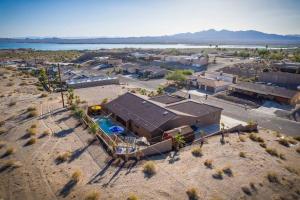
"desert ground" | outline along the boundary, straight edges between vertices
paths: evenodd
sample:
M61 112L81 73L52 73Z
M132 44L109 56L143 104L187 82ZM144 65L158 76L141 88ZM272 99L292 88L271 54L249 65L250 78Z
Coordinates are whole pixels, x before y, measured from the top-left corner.
M194 188L199 199L300 199L300 156L299 141L289 138L290 143L289 147L283 145L278 142L283 135L261 128L254 138L249 133L233 134L225 136L225 142L220 142L220 136L209 138L203 145L200 153L196 156L191 153L201 146L196 144L182 148L179 152L175 152L149 157L139 161L130 160L126 162L111 158L94 137L72 114L67 108L62 108L60 94L54 93L50 94L39 90L35 84L38 80L30 76L6 69L0 69L0 90L1 94L0 103L1 120L0 151L0 199L8 200L61 199L84 199L92 192L98 192L100 199L127 199L130 195L139 199L188 199L187 190ZM99 103L105 98L112 99L128 90L129 85L116 85L79 89L75 90L75 94L80 96L81 100L87 101L81 105ZM143 165L150 160L154 163L155 172L150 176L143 173Z

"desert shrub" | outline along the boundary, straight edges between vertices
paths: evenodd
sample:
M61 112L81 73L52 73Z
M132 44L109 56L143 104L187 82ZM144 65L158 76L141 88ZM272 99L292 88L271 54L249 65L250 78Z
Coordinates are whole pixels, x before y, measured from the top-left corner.
M253 141L263 143L264 141L265 140L256 134L252 133L249 135L249 138Z
M0 170L3 171L10 168L18 168L22 166L22 165L19 161L7 160L9 161L5 161L2 166Z
M202 154L202 150L201 147L194 147L191 152L192 152L192 154L196 157L200 157L204 154Z
M30 112L32 111L36 111L36 107L31 106L27 108L27 111Z
M30 128L35 129L33 128L37 128L37 125L36 124L32 124Z
M126 199L129 200L138 200L138 197L134 194L130 194L128 198Z
M0 129L0 135L4 134L6 131L5 129Z
M89 193L85 198L85 200L98 200L100 196L100 193L96 191L93 191Z
M280 159L285 160L286 160L286 158L284 154L282 153L280 153L279 156Z
M5 125L5 121L0 121L0 127L4 126Z
M267 180L268 178L269 182L274 183L280 183L279 179L277 174L273 172L269 172L267 175Z
M71 177L71 180L76 183L79 182L82 174L81 175L81 171L77 170L74 172L73 173Z
M244 152L240 152L239 155L240 157L245 158L246 158L246 153Z
M270 148L266 148L266 152L273 156L279 157L279 154L276 149Z
M14 85L14 83L12 82L10 82L5 85L8 87L10 87Z
M27 118L29 118L38 116L38 112L35 110L33 110L29 112L27 116Z
M267 147L265 143L261 143L259 144L262 148L266 148Z
M224 173L225 174L230 177L234 176L233 175L233 172L230 166L226 166L228 167L224 167L222 170Z
M37 134L37 130L34 128L29 128L27 131L30 136L35 136Z
M148 161L144 164L143 169L143 171L146 175L151 176L155 174L156 172L156 170L155 165L153 161Z
M40 97L40 98L44 98L48 96L48 94L46 93L42 93Z
M240 142L245 142L246 141L245 138L246 137L240 136L239 137Z
M300 136L294 136L293 138L298 141L300 141Z
M8 104L9 106L13 106L17 104L15 103L17 102L13 101Z
M213 167L212 163L213 161L208 159L206 160L205 160L204 164L206 167L211 169Z
M50 131L46 130L44 131L43 132L40 137L43 138L41 137L45 137L49 135L50 135Z
M299 175L299 172L294 168L289 166L285 166L285 170L286 169L291 173L298 175Z
M189 188L186 192L187 195L190 200L197 200L199 197L196 189L194 188Z
M6 142L2 141L0 141L0 142L0 148L1 150L4 146L5 148Z
M215 174L211 175L214 177L212 178L219 179L223 179L223 170L216 170Z
M251 196L252 195L251 190L247 187L243 186L242 188L241 186L242 191L247 195Z
M71 154L68 150L67 152L65 152L61 154L58 155L56 159L57 162L60 163L67 161L71 156Z
M8 156L15 153L15 148L13 147L8 147L5 152L4 155L4 156Z
M277 131L274 132L274 133L276 137L282 137L282 134Z
M300 154L300 148L299 146L296 150L296 152Z
M278 140L278 143L284 146L289 147L289 143L287 139L283 138L282 138Z
M36 143L37 139L35 138L31 138L27 141L26 145L32 145Z

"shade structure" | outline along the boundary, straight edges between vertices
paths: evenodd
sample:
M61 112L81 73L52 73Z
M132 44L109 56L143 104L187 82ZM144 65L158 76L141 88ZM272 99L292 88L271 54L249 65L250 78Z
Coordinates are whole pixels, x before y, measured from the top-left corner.
M124 128L120 126L113 126L108 129L113 133L119 134L123 132L124 132Z
M102 109L102 107L98 105L94 105L96 106L92 106L91 109L94 111L98 111Z

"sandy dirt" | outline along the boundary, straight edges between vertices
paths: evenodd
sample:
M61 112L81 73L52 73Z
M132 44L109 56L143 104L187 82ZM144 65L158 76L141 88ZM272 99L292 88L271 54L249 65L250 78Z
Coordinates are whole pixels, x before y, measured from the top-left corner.
M150 157L138 162L132 161L125 162L111 159L96 140L92 141L93 137L71 114L67 109L62 109L60 94L50 94L43 98L39 97L41 93L33 84L38 81L34 78L26 78L18 76L10 77L16 72L0 69L1 76L0 85L1 96L0 101L1 120L6 122L1 128L0 139L3 145L0 150L0 199L10 200L85 199L86 195L92 191L98 191L101 199L126 199L130 194L134 194L140 199L187 199L186 190L193 187L198 191L199 199L300 199L300 156L296 151L300 143L287 147L280 145L276 134L267 130L260 130L259 134L264 140L267 146L275 149L284 156L285 160L271 155L257 142L250 140L246 134L242 136L246 142L242 142L237 134L233 134L225 138L225 144L220 144L220 137L209 138L202 148L202 157L194 157L190 150L200 145L194 145L183 148L177 153L172 152L167 154ZM75 94L79 96L89 104L101 102L105 98L113 99L128 90L123 86L104 86L75 90ZM143 172L143 165L147 160L151 160L155 163L156 173L149 178ZM233 173L232 177L223 173L222 179L217 179L213 177L217 170L221 170L225 167L230 167ZM57 155L66 152L70 152L70 157L64 162L60 163L56 162ZM72 173L79 170L81 174L79 182L75 184L70 183ZM27 108L31 106L37 108L38 116L29 118ZM33 124L37 125L36 136L27 136L27 131ZM267 173L275 173L279 183L270 182L267 177ZM7 168L3 167L8 160L12 160L21 166ZM212 159L213 169L207 168L203 163L208 159ZM9 147L13 147L15 152L7 156L3 156ZM36 144L26 145L30 137L37 138ZM27 86L20 85L21 81L33 82ZM15 85L7 87L10 78ZM49 131L50 135L42 136L45 130ZM242 187L249 189L250 193L243 192ZM245 158L240 157L240 152L245 152ZM15 105L9 104L16 101Z

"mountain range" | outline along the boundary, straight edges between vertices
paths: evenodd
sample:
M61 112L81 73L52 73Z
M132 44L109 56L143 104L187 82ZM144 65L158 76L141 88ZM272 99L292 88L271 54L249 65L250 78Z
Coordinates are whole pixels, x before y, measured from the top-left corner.
M157 36L128 37L117 37L73 38L44 37L18 38L0 38L0 42L32 43L48 43L71 44L213 44L211 45L220 44L241 44L284 45L300 45L300 35L288 35L270 34L257 31L253 30L242 31L238 31L222 30L218 31L213 29L203 31L191 33L190 32L171 35Z

